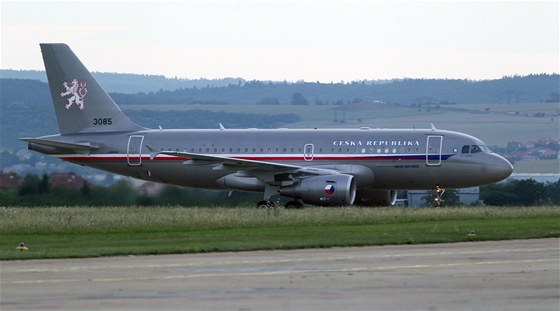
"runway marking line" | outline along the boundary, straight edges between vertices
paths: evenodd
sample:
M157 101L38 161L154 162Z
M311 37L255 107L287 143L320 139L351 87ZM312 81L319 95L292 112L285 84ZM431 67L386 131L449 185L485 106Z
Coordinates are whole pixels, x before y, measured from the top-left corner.
M463 255L469 255L499 253L526 252L531 253L545 251L559 251L555 248L539 248L527 249L515 248L517 249L494 250L472 251L448 252L413 253L381 255L351 256L339 256L322 258L318 259L312 258L293 258L279 259L261 260L229 261L219 261L214 263L214 265L251 264L260 264L300 262L329 261L382 258L417 257L454 255L458 254ZM155 265L123 265L101 266L78 266L63 268L43 268L23 269L14 271L11 273L26 273L83 271L92 270L90 271L117 269L131 269L168 268L191 267L208 264L205 261L198 263L165 264Z
M375 267L345 268L326 268L322 270L304 270L300 269L296 270L270 271L244 272L220 273L204 273L185 275L181 275L128 278L99 278L87 279L91 282L112 282L135 281L165 280L180 279L186 279L212 277L235 277L276 275L300 273L304 272L311 273L337 273L360 272L368 272L384 270L407 269L417 269L449 267L483 265L495 265L525 263L543 263L547 262L554 263L558 261L554 259L536 259L532 260L511 260L495 261L473 262L438 264L431 265L427 264L415 265L389 266ZM60 283L83 282L83 279L54 279L52 280L34 280L14 281L4 282L4 284L22 285L33 284L47 284Z

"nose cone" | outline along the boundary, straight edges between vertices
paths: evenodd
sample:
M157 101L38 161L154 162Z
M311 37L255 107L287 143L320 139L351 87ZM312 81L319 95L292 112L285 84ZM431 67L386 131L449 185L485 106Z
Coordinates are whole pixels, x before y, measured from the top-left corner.
M511 175L513 171L513 167L511 163L506 159L499 155L495 154L489 154L491 157L486 165L485 165L487 172L495 182L497 182L505 179Z

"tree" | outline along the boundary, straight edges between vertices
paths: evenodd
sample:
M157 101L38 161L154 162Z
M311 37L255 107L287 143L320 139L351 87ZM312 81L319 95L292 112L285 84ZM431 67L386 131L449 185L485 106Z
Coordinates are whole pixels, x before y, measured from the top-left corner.
M517 180L511 182L512 186L512 192L517 195L519 204L526 206L537 205L541 205L547 202L547 192L543 183L539 183L533 179L525 179L523 180Z
M480 187L480 197L483 202L487 205L497 206L512 205L516 205L517 200L518 200L517 196L513 193L509 192L506 188L505 184L491 184L484 186Z
M307 105L309 104L307 100L300 92L294 92L292 95L292 99L291 101L292 105Z
M526 206L547 204L554 201L556 199L554 189L560 186L553 184L547 186L547 185L538 182L533 179L526 179L522 180L516 180L505 183L493 184L480 187L481 193L481 199L488 205L506 206L521 205Z
M560 204L560 180L559 180L554 183L551 183L546 186L548 193L548 198L550 199L550 203L556 205Z
M38 188L37 186L38 193L42 194L43 193L49 193L50 189L50 184L48 175L45 173L44 173L41 180L38 184Z
M21 196L37 194L38 192L38 185L40 181L38 177L36 175L28 174L24 179L21 185L18 190L18 194Z

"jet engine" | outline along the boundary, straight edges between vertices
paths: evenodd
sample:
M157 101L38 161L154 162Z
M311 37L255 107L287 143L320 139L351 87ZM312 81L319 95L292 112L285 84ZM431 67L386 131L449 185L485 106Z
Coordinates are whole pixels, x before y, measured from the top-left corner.
M282 195L302 199L304 203L323 206L349 205L353 204L356 194L356 185L353 175L340 174L338 175L334 175L316 176L304 178L296 185L280 188L279 193Z
M397 190L389 190L365 189L357 192L356 196L355 205L362 206L391 206L395 203L397 196Z

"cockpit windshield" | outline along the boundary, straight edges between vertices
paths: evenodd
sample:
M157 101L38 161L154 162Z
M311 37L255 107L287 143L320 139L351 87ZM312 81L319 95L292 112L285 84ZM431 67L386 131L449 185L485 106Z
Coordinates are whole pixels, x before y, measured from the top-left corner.
M483 152L484 153L492 153L492 151L485 145L464 145L462 148L462 152L463 154L467 154L471 153L471 154Z

